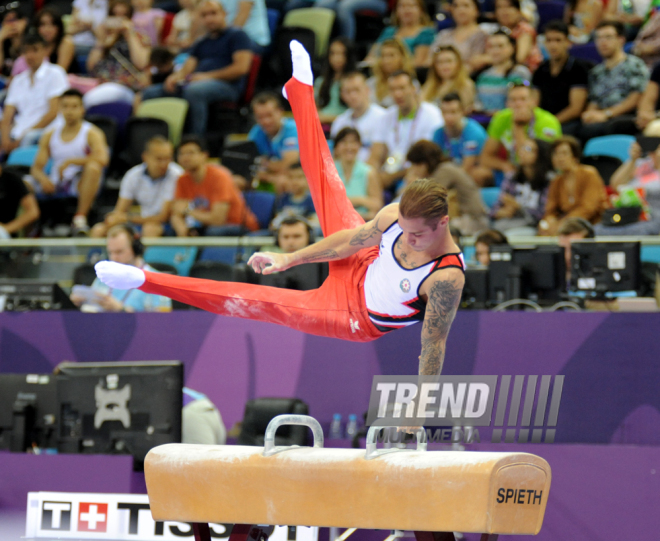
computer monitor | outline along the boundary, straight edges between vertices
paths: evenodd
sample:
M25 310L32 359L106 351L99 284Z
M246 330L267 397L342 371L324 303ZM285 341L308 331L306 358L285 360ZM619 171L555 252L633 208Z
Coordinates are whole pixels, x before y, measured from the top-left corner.
M114 454L129 454L133 456L135 469L141 470L147 452L152 448L161 444L181 442L182 395L183 383L183 364L177 361L144 362L62 363L56 368L59 404L59 414L58 451L66 453Z
M559 301L565 293L566 287L566 267L563 247L555 245L524 246L497 245L490 248L489 280L489 297L491 302L496 304L518 298L527 299L542 303L553 303Z
M77 308L57 283L40 280L29 280L13 279L11 280L0 280L0 311L60 310L76 310Z
M641 268L641 242L616 242L589 240L571 242L571 282L574 290L586 292L598 297L603 296L608 292L631 291L640 288Z
M52 448L56 446L57 419L58 406L55 378L49 374L0 374L0 449L9 450L15 452L24 452L34 447L45 448Z
M468 267L465 272L465 284L463 290L462 297L461 308L466 309L486 309L489 300L488 277L488 267L484 266Z

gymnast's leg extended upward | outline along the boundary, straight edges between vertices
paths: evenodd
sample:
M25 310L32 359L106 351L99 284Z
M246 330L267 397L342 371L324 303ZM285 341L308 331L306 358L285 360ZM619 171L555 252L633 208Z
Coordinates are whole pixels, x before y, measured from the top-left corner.
M96 265L97 274L102 281L111 287L122 289L138 288L148 293L163 295L218 314L270 322L291 327L308 333L357 341L370 341L382 335L370 322L366 308L362 286L367 266L379 254L376 247L330 263L330 276L319 289L310 291L294 291L250 284L204 280L150 272L135 267L104 261ZM291 45L294 77L285 85L285 93L290 102L298 129L301 160L324 236L362 226L364 222L348 199L344 186L337 172L317 115L313 93L313 79L309 56L301 44L294 41ZM250 262L256 270L266 274L292 266L278 264L278 254L255 254Z

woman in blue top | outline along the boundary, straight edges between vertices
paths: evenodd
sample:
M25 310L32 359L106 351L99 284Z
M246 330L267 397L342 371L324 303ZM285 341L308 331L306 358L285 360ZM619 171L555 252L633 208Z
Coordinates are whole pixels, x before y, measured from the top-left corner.
M358 153L362 145L359 132L353 128L347 127L339 131L334 140L334 160L337 171L346 188L347 196L354 207L363 218L370 219L383 207L383 198L382 191L375 172L369 165L357 159Z
M377 49L382 42L395 38L399 38L405 43L413 57L414 67L424 67L427 63L430 47L435 38L435 30L428 14L426 6L423 0L398 0L391 16L391 25L385 28L372 48L365 61L372 63L375 59Z
M356 58L355 47L349 39L340 37L334 40L330 45L322 75L315 81L314 88L315 98L321 123L332 123L336 117L347 109L340 96L340 80L343 75L356 70Z

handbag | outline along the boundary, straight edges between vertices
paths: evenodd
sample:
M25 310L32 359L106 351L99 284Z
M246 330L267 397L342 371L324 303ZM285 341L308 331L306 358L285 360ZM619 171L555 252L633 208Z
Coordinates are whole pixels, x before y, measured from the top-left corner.
M631 224L640 221L642 211L642 207L636 206L627 207L611 208L605 210L602 217L602 225L611 226L622 226Z

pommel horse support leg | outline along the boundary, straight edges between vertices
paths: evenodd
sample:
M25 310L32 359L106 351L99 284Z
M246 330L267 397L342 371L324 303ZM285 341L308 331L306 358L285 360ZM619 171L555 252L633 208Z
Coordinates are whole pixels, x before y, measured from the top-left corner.
M210 541L209 523L236 524L229 541L266 541L272 530L267 525L288 525L414 531L418 541L447 541L455 539L451 532L481 533L481 541L496 541L498 534L536 535L542 526L551 480L551 471L547 462L536 455L525 453L426 451L426 443L418 441L417 450L376 450L374 427L367 438L367 450L323 448L323 435L319 422L308 416L285 415L274 418L267 428L264 447L169 444L153 448L146 457L145 474L152 515L156 521L172 520L193 523L196 541ZM283 424L309 425L314 435L314 447L275 447L275 431Z

